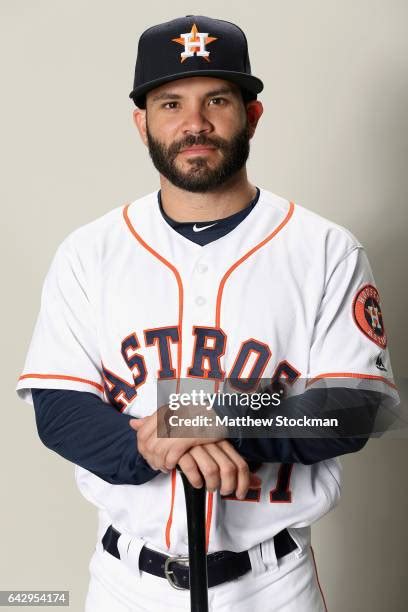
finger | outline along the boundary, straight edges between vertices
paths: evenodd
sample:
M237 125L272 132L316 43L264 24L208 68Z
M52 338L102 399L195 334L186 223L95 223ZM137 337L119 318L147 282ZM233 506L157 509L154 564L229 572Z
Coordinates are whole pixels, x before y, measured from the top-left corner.
M176 466L179 461L180 457L184 455L191 447L191 443L190 439L175 439L173 438L169 440L165 454L163 458L163 463L167 469L172 469Z
M129 426L132 428L136 435L136 444L138 452L140 453L153 469L154 469L149 460L147 454L145 441L143 437L143 431L144 431L143 427L145 420L144 418L137 418L129 420Z
M187 478L194 488L200 488L203 486L204 482L199 470L196 462L190 453L187 452L180 458L178 464Z
M228 495L234 492L237 487L237 483L238 469L236 465L223 450L221 447L216 444L209 444L204 447L205 449L218 465L220 474L220 495Z
M244 499L250 486L250 474L248 465L246 461L227 440L225 440L218 443L217 447L225 453L234 464L236 469L236 476L237 480L236 485L236 490L235 494L238 499Z
M213 492L221 485L219 466L209 454L205 448L205 446L197 446L190 449L190 453L196 462L199 469L205 480L206 487L208 491Z

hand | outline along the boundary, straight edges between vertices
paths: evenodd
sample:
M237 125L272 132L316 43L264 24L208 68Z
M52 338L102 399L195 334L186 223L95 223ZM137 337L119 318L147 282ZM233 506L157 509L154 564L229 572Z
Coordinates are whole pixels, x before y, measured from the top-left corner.
M234 493L238 499L244 499L249 488L257 488L261 486L261 479L250 471L246 461L226 439L221 441L208 443L198 446L194 446L179 459L178 464L192 485L196 488L202 488L204 479L207 490L211 492L220 489L220 495L228 495Z
M144 458L153 469L160 470L165 473L173 469L177 464L180 458L190 449L195 446L217 441L226 434L219 428L219 437L187 438L178 438L158 437L157 432L158 423L161 432L162 426L168 412L168 406L162 406L157 412L147 417L136 419L130 419L129 424L137 433L137 439L138 449Z

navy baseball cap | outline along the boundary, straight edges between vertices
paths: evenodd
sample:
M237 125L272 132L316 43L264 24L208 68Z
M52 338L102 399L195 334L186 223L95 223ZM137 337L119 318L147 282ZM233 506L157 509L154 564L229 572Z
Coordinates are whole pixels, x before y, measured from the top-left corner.
M145 108L145 96L147 92L167 82L193 76L208 76L221 78L235 83L241 88L246 99L255 99L264 87L262 81L251 74L251 70L246 37L243 31L236 25L228 21L193 15L189 15L147 28L139 38L133 89L129 95L138 107Z

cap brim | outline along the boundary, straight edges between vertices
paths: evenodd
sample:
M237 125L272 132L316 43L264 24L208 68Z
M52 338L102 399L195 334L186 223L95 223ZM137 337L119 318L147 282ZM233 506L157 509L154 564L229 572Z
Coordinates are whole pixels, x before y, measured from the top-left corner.
M222 70L199 70L195 71L188 71L171 75L167 75L158 79L153 80L133 89L129 96L137 105L137 100L143 96L149 91L165 83L185 78L197 76L207 76L224 79L235 83L242 88L254 94L260 93L263 89L263 82L255 76L245 73Z

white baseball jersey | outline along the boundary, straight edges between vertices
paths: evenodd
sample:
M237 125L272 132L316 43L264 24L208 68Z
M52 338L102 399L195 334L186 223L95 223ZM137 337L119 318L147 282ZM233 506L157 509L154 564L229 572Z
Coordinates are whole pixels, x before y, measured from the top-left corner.
M156 381L193 377L218 383L225 378L270 377L282 376L308 379L311 385L323 377L346 377L377 382L384 389L392 389L392 373L379 297L364 248L349 231L302 207L261 188L259 201L249 215L227 235L202 247L178 234L162 217L155 192L111 212L71 233L58 249L44 284L40 311L23 372L17 387L19 396L32 403L30 388L53 388L92 392L121 411L141 418L157 410ZM337 457L310 465L265 463L258 472L263 486L248 500L224 499L217 493L207 493L207 552L222 550L242 551L269 539L285 527L306 528L335 506L340 494L341 466ZM106 514L116 528L144 539L149 546L174 554L187 554L186 510L182 484L179 473L162 474L141 485L113 485L76 465L76 480L83 495Z

